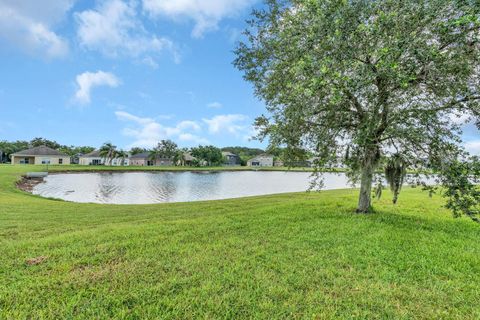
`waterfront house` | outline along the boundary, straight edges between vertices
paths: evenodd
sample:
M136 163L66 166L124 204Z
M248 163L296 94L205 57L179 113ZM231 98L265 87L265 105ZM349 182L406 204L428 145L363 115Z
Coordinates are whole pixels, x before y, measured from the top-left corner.
M49 164L54 165L70 165L70 156L63 153L57 150L50 148L46 146L40 146L21 151L11 154L11 164L20 164L45 165Z
M274 159L273 155L263 154L261 154L247 161L247 166L254 167L272 167L273 165L273 159Z
M197 158L196 158L189 153L190 152L185 152L183 155L183 164L181 165L189 166L193 166L197 162Z
M129 166L129 161L130 155L128 154L127 153L126 157L122 158L123 157L117 157L113 159L112 158L111 165L114 166Z
M284 167L285 165L284 161L282 160L275 160L273 164L274 167Z
M230 152L222 152L222 155L224 159L224 165L229 166L238 166L241 164L241 160L239 156Z
M132 166L173 166L174 162L172 158L151 158L150 153L148 152L143 152L145 153L141 153L130 156L129 161L129 165Z
M186 152L184 153L183 154L183 159L180 159L177 163L177 165L182 166L192 166L196 164L197 159L190 154L191 153Z
M79 164L82 165L106 165L107 163L107 159L99 153L101 153L101 151L99 150L95 150L87 154L79 156ZM125 158L117 157L110 160L108 165L115 166L128 166L129 164L129 156L128 155Z
M105 163L105 158L100 155L100 150L95 150L87 154L79 156L79 164L82 165L104 165Z

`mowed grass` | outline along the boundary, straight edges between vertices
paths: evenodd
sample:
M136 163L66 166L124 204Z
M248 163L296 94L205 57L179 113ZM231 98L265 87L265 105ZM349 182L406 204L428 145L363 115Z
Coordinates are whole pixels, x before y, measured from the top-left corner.
M346 190L277 195L218 201L154 205L112 205L78 204L40 198L17 190L14 185L20 174L35 168L20 166L0 166L0 319L57 319L64 318L87 319L198 319L353 319L480 319L480 226L467 219L453 219L439 196L430 197L417 189L405 188L397 206L391 205L388 192L375 205L376 213L369 215L353 215L358 191Z

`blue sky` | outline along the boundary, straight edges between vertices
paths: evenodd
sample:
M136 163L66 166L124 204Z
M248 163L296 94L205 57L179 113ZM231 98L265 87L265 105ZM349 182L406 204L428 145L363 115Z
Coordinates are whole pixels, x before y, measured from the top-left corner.
M186 147L202 144L213 144L219 146L241 145L255 147L266 145L249 139L253 135L252 123L255 117L265 112L264 104L254 97L251 85L244 81L240 72L233 67L234 49L252 9L262 3L258 0L0 0L0 140L27 140L41 136L64 144L100 146L103 142L110 141L122 148L136 146L151 147L161 139L171 139ZM465 127L464 139L468 150L480 155L480 133L470 124Z
M123 148L134 146L150 147L159 140L167 138L174 140L181 146L191 146L199 144L265 146L256 141L251 141L253 119L264 111L264 105L254 97L252 87L242 79L242 74L232 66L233 51L253 7L259 3L255 0L130 0L75 1L71 0L0 0L0 50L2 75L0 79L0 139L13 140L42 136L66 144L98 146L108 140Z

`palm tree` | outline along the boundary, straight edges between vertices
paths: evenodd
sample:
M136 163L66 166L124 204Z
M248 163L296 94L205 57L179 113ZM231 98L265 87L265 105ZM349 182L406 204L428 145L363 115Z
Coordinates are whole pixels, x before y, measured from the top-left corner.
M158 147L156 147L149 151L149 160L150 160L154 161L154 165L156 165L156 160L160 158L162 158L163 154L163 150L162 150Z
M175 154L174 157L174 164L178 166L185 166L185 160L186 162L185 155L188 151L188 149L184 148L182 149L178 149Z
M122 150L117 150L115 156L116 158L120 158L121 159L120 164L120 166L124 166L125 162L125 159L128 155L126 151Z
M111 162L113 158L115 158L116 152L117 154L116 146L109 142L105 143L104 143L100 149L100 155L104 158L107 165L111 165Z

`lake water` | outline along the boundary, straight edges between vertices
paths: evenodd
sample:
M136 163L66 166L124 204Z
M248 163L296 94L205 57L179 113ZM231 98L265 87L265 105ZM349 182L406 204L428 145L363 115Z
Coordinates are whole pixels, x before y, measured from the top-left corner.
M34 187L33 193L42 196L62 199L69 201L87 203L130 204L142 204L212 200L281 193L306 191L309 187L311 180L311 172L276 172L254 171L235 171L233 172L135 172L113 173L80 173L52 174L45 178L44 182ZM326 173L324 177L324 189L339 189L351 187L344 174Z

